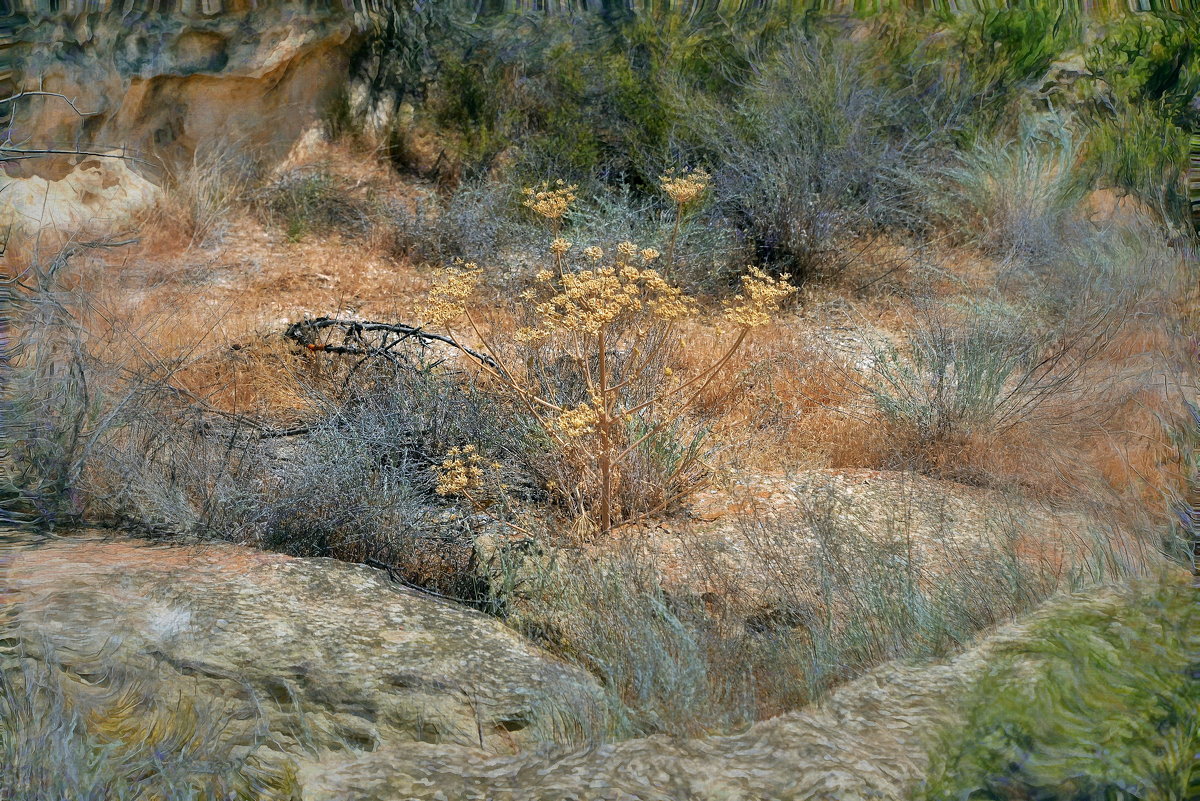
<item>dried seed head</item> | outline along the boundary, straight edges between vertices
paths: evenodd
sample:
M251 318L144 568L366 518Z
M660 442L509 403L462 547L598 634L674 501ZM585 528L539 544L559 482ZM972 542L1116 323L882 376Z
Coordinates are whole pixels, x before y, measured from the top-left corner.
M474 263L468 263L456 258L452 266L443 272L441 279L429 292L429 306L426 315L427 321L439 326L448 327L464 313L466 302L474 292L482 278L482 270Z
M450 448L441 464L433 466L437 481L436 494L444 496L462 494L477 489L483 485L485 478L485 463L473 444L458 448Z
M562 256L572 247L572 243L560 237L553 240L550 246L551 252L557 256Z
M794 286L786 282L789 277L786 273L776 280L758 268L751 267L742 278L742 291L726 304L725 318L736 326L747 328L764 326L770 322L772 314L778 311L784 301L796 291Z
M676 174L672 169L660 177L661 188L677 205L682 206L689 204L706 191L711 177L703 170L697 170L688 169Z
M576 185L566 185L560 180L555 182L553 187L547 183L542 183L539 187L523 189L525 199L522 204L541 216L551 220L560 220L568 210L570 205L575 199Z
M600 417L592 406L585 402L573 408L564 409L554 421L555 426L566 438L575 438L583 436L594 431Z

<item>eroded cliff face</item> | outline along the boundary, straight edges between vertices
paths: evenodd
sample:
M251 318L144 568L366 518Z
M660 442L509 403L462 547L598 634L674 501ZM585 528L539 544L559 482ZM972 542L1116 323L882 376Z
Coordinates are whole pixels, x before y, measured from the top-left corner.
M343 84L362 17L352 4L288 2L179 2L154 4L130 1L97 9L97 4L60 3L51 11L48 3L20 0L5 24L10 31L11 88L19 91L40 90L58 93L74 101L74 108L59 97L32 96L13 102L9 141L24 148L78 149L107 154L129 152L142 160L126 162L144 182L106 164L107 158L55 157L5 162L7 190L0 196L0 216L21 227L50 224L40 207L49 197L55 227L75 227L93 218L120 215L146 203L154 191L143 183L160 184L164 171L187 165L198 150L219 148L268 162L281 156L319 118L333 93ZM84 161L92 173L100 171L121 198L111 198L89 186L76 188Z

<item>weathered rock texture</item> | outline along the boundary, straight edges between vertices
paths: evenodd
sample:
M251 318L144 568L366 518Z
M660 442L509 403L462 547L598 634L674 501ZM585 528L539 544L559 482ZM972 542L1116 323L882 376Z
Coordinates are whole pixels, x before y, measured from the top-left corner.
M78 696L115 690L127 676L114 675L113 664L135 676L158 676L157 694L224 706L245 724L231 732L231 746L264 741L297 768L304 801L519 801L787 801L795 799L886 799L907 797L927 768L929 750L945 725L956 720L958 699L988 665L993 650L1021 640L1032 623L1073 604L1115 604L1114 596L1101 592L1058 600L947 663L922 666L891 663L839 689L820 705L762 722L738 735L689 740L659 736L602 745L582 744L581 734L599 727L597 688L588 676L543 654L495 621L394 587L376 571L322 559L296 559L229 545L178 547L92 539L37 541L24 538L0 549L0 619L6 623L0 658L22 651L37 660L52 648Z
M107 664L157 681L156 694L210 699L246 725L233 733L233 745L247 743L257 726L267 726L279 747L290 752L352 748L363 751L415 741L463 744L502 754L538 740L575 741L601 726L599 689L590 676L543 653L495 619L397 587L379 571L326 559L297 559L224 544L166 548L125 541L63 540L9 550L2 595L24 649L37 656L51 650L80 690L93 687Z
M10 24L14 88L58 93L74 101L75 108L58 97L25 97L12 104L11 141L26 148L79 149L107 154L124 150L144 160L127 164L158 184L164 171L186 166L196 152L211 149L268 160L279 157L321 116L332 94L345 84L348 59L356 41L355 9L350 4L293 2L153 4L129 3L103 8L89 2L86 13L69 2L51 13L46 3L20 2ZM114 168L89 166L97 157L80 164L80 158L40 158L7 163L0 184L11 184L0 196L0 222L13 222L21 229L46 226L77 228L98 216L122 216L149 199L142 182ZM121 189L115 199L98 194L76 174L84 169L100 170Z
M83 117L55 97L20 100L14 125L14 141L110 148L124 146L178 162L187 158L198 146L225 143L232 147L283 152L321 112L330 95L342 82L355 28L352 11L338 4L267 2L222 10L186 3L166 12L115 9L85 14L24 9L25 23L16 28L18 87L63 93L74 100Z

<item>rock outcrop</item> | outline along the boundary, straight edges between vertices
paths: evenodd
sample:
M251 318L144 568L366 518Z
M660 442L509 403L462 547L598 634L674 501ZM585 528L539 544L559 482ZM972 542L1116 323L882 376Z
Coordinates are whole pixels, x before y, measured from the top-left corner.
M12 116L9 140L22 148L90 151L101 156L26 159L7 162L0 178L0 224L12 223L18 231L47 226L76 229L98 217L121 217L150 199L144 184L161 182L163 172L187 166L199 150L270 160L280 157L321 116L334 92L345 84L348 60L357 40L354 5L276 1L256 3L180 3L175 7L137 3L77 8L71 3L57 4L54 12L42 3L20 2L7 23L9 46L4 52L13 65L9 86L22 91L41 90L62 96L26 96L8 105ZM102 171L120 197L97 194L80 171ZM124 163L141 175L125 175L120 168L93 166L121 152L139 157Z
M110 149L121 146L178 163L185 162L198 147L225 144L240 150L264 150L280 154L320 115L332 92L343 84L355 27L352 10L340 5L276 1L216 10L186 2L169 11L129 10L123 7L85 14L38 11L31 2L15 32L17 85L22 90L38 89L60 93L73 100L82 116L58 98L34 97L20 101L13 127L13 141Z
M600 745L599 690L587 674L552 659L492 619L395 587L376 571L323 559L297 559L230 545L164 546L92 538L38 541L24 537L0 550L0 665L17 655L42 660L51 649L77 697L117 691L122 675L158 676L157 694L219 705L232 717L230 747L268 741L275 759L292 763L304 801L413 801L417 799L513 801L674 801L749 801L797 799L904 799L925 773L937 736L960 715L959 701L1000 650L1024 642L1032 625L1083 604L1107 608L1119 602L1119 594L1098 591L1058 599L1023 620L1005 627L949 662L929 665L890 663L840 688L820 704L756 724L741 734L697 739L657 736Z
M545 654L494 619L392 584L383 572L326 559L297 559L226 544L160 547L138 542L72 538L10 548L3 568L3 602L12 626L6 650L43 658L49 651L79 692L102 692L110 682L95 680L115 665L124 674L151 677L158 695L204 699L237 723L230 728L231 747L247 743L258 726L266 726L280 748L293 753L347 749L366 752L416 741L468 745L489 753L508 753L538 741L581 741L604 727L599 688L589 675Z

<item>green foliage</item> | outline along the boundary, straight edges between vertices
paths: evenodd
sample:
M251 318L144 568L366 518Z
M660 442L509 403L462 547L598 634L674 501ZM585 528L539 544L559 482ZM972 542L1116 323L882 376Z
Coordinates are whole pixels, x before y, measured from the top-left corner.
M933 755L931 771L920 797L927 799L1146 799L1183 801L1200 797L1200 610L1193 587L1177 582L1128 592L1118 600L1076 604L1034 625L1030 637L1002 649L964 702L965 723L947 732Z
M1105 183L1133 194L1167 221L1178 223L1187 219L1189 212L1184 180L1188 162L1189 132L1178 125L1160 102L1123 106L1116 114L1100 116L1091 126L1087 148L1088 160Z
M1106 85L1107 100L1091 110L1087 156L1105 183L1130 192L1155 210L1163 219L1178 224L1188 219L1187 200L1182 181L1187 162L1189 132L1197 120L1190 104L1200 91L1200 27L1194 19L1182 19L1146 14L1128 16L1111 26L1087 51L1086 60L1089 70Z
M1079 31L1068 19L1069 12L1060 5L1031 0L984 12L979 23L977 40L968 39L968 47L977 42L980 46L977 58L991 60L995 65L989 75L1000 87L1011 82L1041 77L1054 59L1071 45L1078 41Z
M1158 102L1178 114L1184 111L1200 89L1200 27L1194 19L1166 18L1147 13L1128 16L1108 28L1087 51L1086 60L1089 70L1110 87L1115 97L1128 103Z

